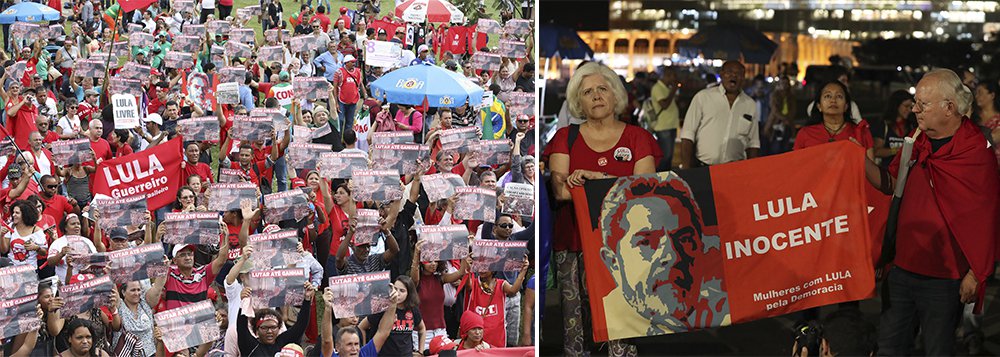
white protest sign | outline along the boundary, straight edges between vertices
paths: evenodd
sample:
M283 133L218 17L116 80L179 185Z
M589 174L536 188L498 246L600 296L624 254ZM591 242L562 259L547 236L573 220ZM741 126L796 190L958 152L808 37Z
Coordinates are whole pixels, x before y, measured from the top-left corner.
M386 68L395 66L398 63L402 53L402 49L400 44L391 42L374 40L370 39L366 41L366 56L365 61L367 65Z
M138 108L135 96L127 94L116 94L112 96L113 112L113 116L115 125L115 129L132 129L140 126L138 112Z

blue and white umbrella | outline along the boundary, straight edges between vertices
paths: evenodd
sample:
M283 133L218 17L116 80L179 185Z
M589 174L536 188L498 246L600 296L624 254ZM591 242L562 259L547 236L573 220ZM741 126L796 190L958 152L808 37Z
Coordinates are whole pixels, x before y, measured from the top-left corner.
M18 21L25 22L35 22L59 20L62 17L59 11L45 5L33 2L24 1L9 7L0 13L0 24L12 24Z
M375 81L371 85L375 97L391 103L419 106L426 102L429 107L458 107L464 104L468 100L470 106L477 106L481 103L484 90L480 86L468 79L463 75L434 65L412 65L389 72Z

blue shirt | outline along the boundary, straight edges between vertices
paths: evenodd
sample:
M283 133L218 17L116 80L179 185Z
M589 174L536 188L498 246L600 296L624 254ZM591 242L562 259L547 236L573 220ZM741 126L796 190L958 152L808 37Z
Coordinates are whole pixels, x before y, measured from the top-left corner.
M251 88L245 84L241 84L238 88L239 92L240 103L245 107L247 111L251 111L255 109L254 98Z
M432 57L428 56L426 60L422 60L418 57L411 61L410 65L419 65L424 64L431 65L435 65L435 63Z
M378 357L378 352L373 343L373 341L369 341L360 349L359 353L359 357ZM330 357L339 357L338 353L334 352Z
M342 66L344 56L339 51L335 51L335 55L330 52L325 52L314 60L314 64L319 68L324 68L325 71L323 76L329 81L334 81L334 75Z

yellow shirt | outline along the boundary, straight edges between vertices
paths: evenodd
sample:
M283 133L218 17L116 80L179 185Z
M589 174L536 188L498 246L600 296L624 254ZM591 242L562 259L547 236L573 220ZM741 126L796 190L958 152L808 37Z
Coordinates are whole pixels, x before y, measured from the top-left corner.
M661 131L679 128L679 111L676 99L676 96L666 109L663 109L659 102L669 96L672 90L668 88L663 82L658 80L652 88L651 95L653 108L659 113L651 128L655 131Z

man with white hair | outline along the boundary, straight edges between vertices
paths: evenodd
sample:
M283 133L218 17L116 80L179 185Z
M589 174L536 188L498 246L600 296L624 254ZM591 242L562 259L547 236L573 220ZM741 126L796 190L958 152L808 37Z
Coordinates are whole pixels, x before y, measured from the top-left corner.
M954 72L942 68L927 73L916 87L914 112L918 123L911 161L912 165L905 183L905 198L900 205L895 244L887 242L887 249L895 249L894 266L887 273L888 292L882 299L887 302L880 321L879 353L887 355L908 355L911 351L917 325L921 327L926 355L952 355L956 327L961 317L964 304L975 303L976 313L981 313L986 280L994 271L997 248L996 239L1000 234L1000 177L996 174L998 166L984 136L973 121L961 114L968 112L973 95ZM899 153L886 171L869 159L866 163L866 178L886 194L893 192L900 163Z

